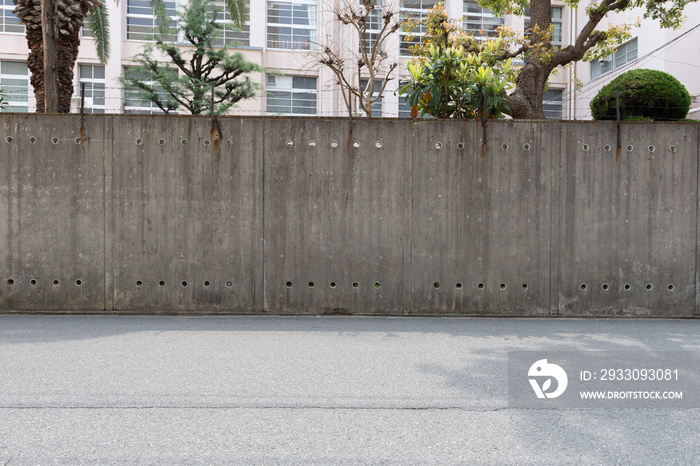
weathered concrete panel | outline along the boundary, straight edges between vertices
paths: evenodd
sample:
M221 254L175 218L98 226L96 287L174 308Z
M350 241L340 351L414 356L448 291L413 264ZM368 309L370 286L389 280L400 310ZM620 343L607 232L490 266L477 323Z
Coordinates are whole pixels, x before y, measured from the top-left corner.
M105 143L103 118L86 118L86 138L80 141L80 117L17 115L0 119L0 234L0 309L26 311L99 311L104 309L104 172L102 155Z
M424 121L415 124L413 136L412 292L413 312L421 314L495 314L540 315L550 313L550 240L552 217L552 202L551 152L559 147L559 137L555 126L527 123L491 123L487 129L486 148L480 146L484 130L479 122L454 123L450 122Z
M408 154L405 123L393 121L359 121L354 124L352 135L347 120L276 119L266 120L265 135L265 309L270 312L312 313L397 314L402 312L404 295L403 282L405 237L405 189Z
M597 315L690 316L694 313L696 280L695 275L698 166L697 127L669 124L640 125L627 123L622 125L621 152L616 154L616 127L614 123L566 124L566 148L561 157L562 195L561 242L559 264L560 311L561 315Z
M261 302L262 278L261 256L262 224L261 182L262 168L262 120L229 118L222 121L223 141L214 139L209 119L204 118L142 117L119 119L114 128L113 176L112 180L114 229L112 242L114 270L114 310L133 312L255 312Z

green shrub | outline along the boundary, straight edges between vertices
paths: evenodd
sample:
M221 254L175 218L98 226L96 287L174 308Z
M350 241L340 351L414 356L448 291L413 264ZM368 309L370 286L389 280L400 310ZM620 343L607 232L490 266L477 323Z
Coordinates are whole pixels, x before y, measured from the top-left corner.
M686 88L675 78L669 74L657 70L641 69L635 69L622 74L603 87L591 102L590 106L593 118L597 120L607 120L616 119L616 91L620 92L620 113L622 119L630 119L636 117L644 117L656 120L679 120L686 116L691 103L691 98Z

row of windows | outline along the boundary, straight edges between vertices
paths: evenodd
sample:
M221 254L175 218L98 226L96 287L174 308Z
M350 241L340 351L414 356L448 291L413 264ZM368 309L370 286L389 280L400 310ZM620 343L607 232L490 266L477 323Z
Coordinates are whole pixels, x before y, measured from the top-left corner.
M266 75L266 113L271 114L278 114L308 116L317 114L317 78L312 77ZM8 104L6 111L13 112L28 112L29 73L25 63L1 61L0 66L0 85L5 91ZM105 67L98 65L81 65L78 68L79 87L84 87L84 112L89 113L104 113L106 108L105 101ZM135 89L126 87L124 91L123 109L126 114L147 114L161 112L153 102L142 100ZM546 93L543 101L546 118L561 119L563 90L550 89ZM412 108L400 97L399 102L399 118L410 117ZM382 117L383 103L381 98L372 104L372 116ZM381 81L376 81L375 86L375 97L381 86ZM126 67L125 76L130 76L132 71ZM363 80L362 85L367 87L368 81ZM76 95L80 94L80 89L76 89Z
M310 50L317 41L317 0L269 0L267 4L267 47L281 49ZM148 40L152 38L156 27L156 19L149 0L127 0L126 11L126 24L127 40ZM463 0L464 28L479 38L496 36L496 29L504 24L503 18L495 17L488 8L481 8L475 0ZM237 43L243 46L250 46L250 25L248 21L240 30L233 27L223 1L216 3L220 22L225 26L221 37L216 45L233 45ZM403 18L419 21L440 1L436 0L400 0L400 11ZM12 11L14 4L12 0L0 0L0 32L24 33L24 28L19 23ZM410 55L410 46L418 42L425 32L425 26L419 23L410 31L400 30L400 49L402 55ZM552 7L552 21L554 25L553 43L562 44L562 7ZM369 30L370 40L375 39L381 27L381 10L377 8L370 19ZM171 26L174 30L177 20L178 0L164 0L168 15L172 18ZM168 38L175 43L179 39L173 34ZM526 29L529 23L529 12L526 11ZM88 38L88 34L84 29L83 36ZM247 0L248 7L251 0Z

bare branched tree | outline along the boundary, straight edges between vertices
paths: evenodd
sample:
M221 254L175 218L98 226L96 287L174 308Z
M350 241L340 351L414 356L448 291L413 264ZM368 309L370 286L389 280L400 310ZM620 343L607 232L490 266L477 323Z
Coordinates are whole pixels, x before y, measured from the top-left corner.
M348 112L352 115L352 101L357 99L359 108L367 117L372 117L372 104L380 99L389 81L393 79L392 73L399 63L390 61L385 49L387 39L401 28L402 22L397 4L380 0L341 0L340 4L334 12L335 17L345 28L349 27L358 40L357 47L354 42L335 41L319 45L319 63L329 68L333 73L340 88Z

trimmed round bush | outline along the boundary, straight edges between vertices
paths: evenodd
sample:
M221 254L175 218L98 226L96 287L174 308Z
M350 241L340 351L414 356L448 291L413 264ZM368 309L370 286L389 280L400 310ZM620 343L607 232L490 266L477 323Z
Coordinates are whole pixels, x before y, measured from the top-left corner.
M691 99L686 87L670 74L656 70L644 69L635 69L622 74L603 87L591 102L590 106L593 118L597 120L616 120L616 91L620 92L620 114L623 119L681 120L686 116L691 103Z

